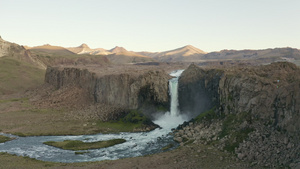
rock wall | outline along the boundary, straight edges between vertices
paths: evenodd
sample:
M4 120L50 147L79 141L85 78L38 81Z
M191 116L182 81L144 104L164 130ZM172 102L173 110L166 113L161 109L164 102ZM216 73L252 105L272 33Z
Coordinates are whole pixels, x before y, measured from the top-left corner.
M220 112L227 114L246 112L251 113L255 117L263 120L267 120L275 127L287 130L290 132L297 132L300 126L295 120L300 118L300 95L299 91L300 83L300 69L292 63L280 62L264 66L244 68L246 67L238 67L225 70L218 70L214 69L206 70L202 69L197 66L192 64L189 68L184 71L179 80L179 102L181 113L191 112L198 115L216 106Z
M299 91L300 79L300 69L292 63L274 63L269 65L253 68L242 68L233 72L227 72L227 74L221 78L219 84L220 106L220 110L227 114L232 113L247 112L260 119L268 121L274 127L287 130L290 132L299 132L300 126L295 120L300 118L300 95Z
M180 112L187 114L189 114L194 117L210 109L215 106L219 105L219 97L218 90L220 78L222 77L224 72L220 70L204 70L193 64L191 64L182 74L179 79L178 96L179 104L180 108Z
M180 89L179 92L180 109L183 111L194 111L201 114L196 117L194 122L180 129L175 132L175 140L182 142L185 140L195 140L194 144L210 144L221 150L228 151L235 153L240 160L248 161L253 165L259 165L265 167L300 167L300 147L299 143L300 135L300 69L296 65L285 62L273 63L269 65L253 67L234 67L221 70L205 70L193 65L188 68L182 75L179 82ZM213 111L205 111L214 108Z
M144 111L142 112L149 115L159 107L169 108L168 79L171 77L163 71L150 71L136 75L124 73L116 74L98 75L86 69L70 68L48 67L46 73L45 82L54 86L58 89L72 85L74 85L87 90L90 97L96 103L100 103L125 109L140 109Z

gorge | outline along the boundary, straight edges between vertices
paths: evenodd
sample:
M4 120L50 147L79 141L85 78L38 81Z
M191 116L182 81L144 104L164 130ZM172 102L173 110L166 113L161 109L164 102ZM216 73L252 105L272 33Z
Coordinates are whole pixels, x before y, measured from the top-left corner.
M183 70L171 72L170 76L175 77L169 80L169 85L174 87L169 90L171 101L171 112L160 113L153 122L161 127L149 132L145 132L127 133L123 132L119 134L102 134L92 135L70 136L50 136L28 137L19 137L5 134L6 136L13 137L17 137L17 139L4 143L0 144L0 151L18 155L26 156L45 161L64 162L68 163L73 162L96 161L109 160L132 157L156 153L164 151L164 147L172 144L171 148L177 144L173 142L172 136L168 133L178 125L188 120L187 117L180 116L178 110L178 102L177 87L178 79ZM117 138L121 138L126 140L126 142L121 144L106 148L84 151L68 151L45 145L44 142L49 141L76 140L80 140L86 142L93 142L101 140L106 140L115 139ZM58 81L64 84L69 80L64 79L65 81ZM72 74L68 74L68 77L72 78ZM84 74L84 77L91 78ZM84 152L78 156L80 152ZM83 76L76 76L80 78ZM86 73L88 72L84 71L82 72ZM46 83L48 80L46 77ZM48 72L48 77L49 75L49 69Z
M84 65L86 61L79 63L78 59L70 61L63 59L57 63L69 62L67 65L48 65L46 72L44 84L28 91L21 98L4 99L0 100L2 110L0 127L3 133L20 133L26 136L44 135L40 137L19 137L15 140L2 144L8 147L12 143L10 153L25 155L42 160L68 162L85 161L89 158L93 161L126 157L118 154L124 154L128 157L138 156L162 151L161 148L173 142L172 136L165 136L171 129L193 117L191 121L180 126L173 133L174 139L182 147L208 146L231 155L233 161L240 161L248 163L247 167L286 167L295 168L300 165L299 158L299 117L299 88L300 76L299 67L289 62L278 62L265 65L255 66L241 62L234 64L230 62L214 64L194 63L187 68L187 64L163 63L148 63L129 65L106 65L102 64ZM121 133L121 137L129 141L116 146L125 148L120 152L111 154L106 151L93 150L89 153L81 155L76 155L72 152L64 152L51 147L45 148L42 142L54 140L77 139L85 141L98 141L102 139L119 138L119 134L90 134L110 132L113 130L100 130L98 124L104 122L117 121L133 111L141 113L163 128L159 129L154 125L146 125L134 129L134 133ZM178 84L168 83L174 74L169 75L171 70L186 69L178 79ZM170 98L169 90L178 94L178 100ZM172 118L171 114L161 115L168 111L185 118ZM28 151L12 147L19 143L23 147L27 147ZM82 136L44 136L47 135L67 135L65 134L80 135ZM61 152L71 161L61 160ZM136 144L136 141L147 140L145 144ZM31 120L31 118L42 117L40 121ZM139 153L141 147L148 148ZM27 139L28 141L25 145L21 142ZM178 91L172 88L178 85ZM22 107L16 110L15 105ZM51 156L52 152L59 156ZM37 138L42 140L32 141ZM174 124L168 124L171 120ZM44 56L39 58L48 59Z
M111 159L138 156L163 151L160 149L172 142L172 136L168 134L171 129L193 117L192 121L179 126L174 132L174 140L183 146L187 144L212 146L219 150L236 155L238 160L249 162L251 167L258 166L272 167L279 166L299 166L299 123L296 123L299 119L299 68L291 63L280 62L262 66L242 66L223 68L202 68L192 63L185 71L177 71L169 75L162 71L155 71L147 70L141 73L129 75L123 74L98 74L85 69L67 68L48 68L45 82L59 90L76 86L85 91L92 104L112 104L112 99L118 94L122 95L116 101L120 109L113 115L102 119L106 120L117 119L127 109L137 109L153 119L156 124L160 125L162 129L158 128L149 132L126 133L116 134L103 134L80 136L55 136L27 137L4 143L8 148L11 143L11 149L5 151L49 161L73 162L78 161ZM61 150L43 145L42 142L52 140L77 139L90 142L113 138L125 138L127 142L110 148L98 150L90 150L88 154L76 155L68 150L66 155ZM170 113L163 114L160 107L166 107L170 102ZM21 147L31 146L27 152L14 146L20 143ZM51 153L58 154L63 153L69 160L65 160L59 156L52 156ZM59 106L63 100L52 101L54 106ZM28 139L31 144L21 144L22 140ZM100 83L106 91L102 91L96 87ZM42 105L45 100L41 99L35 102ZM102 112L97 112L99 118ZM39 138L37 142L31 140ZM107 87L117 85L114 87Z

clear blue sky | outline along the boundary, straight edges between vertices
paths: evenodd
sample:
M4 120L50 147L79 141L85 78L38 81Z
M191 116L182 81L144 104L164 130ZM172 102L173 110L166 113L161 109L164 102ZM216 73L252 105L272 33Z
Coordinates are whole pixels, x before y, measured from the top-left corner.
M226 49L259 49L281 47L287 47L300 48L300 0L104 0L8 0L0 0L0 34L3 39L23 45L34 46L48 44L67 47L78 46L82 43L86 43L92 48L100 48L110 49L118 45L134 51L163 51L177 48L189 44L208 52Z

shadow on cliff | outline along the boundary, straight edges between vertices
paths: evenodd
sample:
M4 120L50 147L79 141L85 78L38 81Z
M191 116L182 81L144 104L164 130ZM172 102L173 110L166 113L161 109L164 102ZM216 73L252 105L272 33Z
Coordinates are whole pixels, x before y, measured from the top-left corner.
M179 79L178 98L179 102L180 112L187 115L192 118L202 113L211 109L219 104L219 96L218 91L219 83L220 79L224 72L220 70L204 70L193 64L191 64L182 74Z

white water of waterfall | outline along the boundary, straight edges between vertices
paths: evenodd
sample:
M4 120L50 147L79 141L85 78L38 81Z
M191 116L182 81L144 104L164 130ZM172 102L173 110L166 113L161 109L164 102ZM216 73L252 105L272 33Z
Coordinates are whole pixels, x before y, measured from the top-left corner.
M184 70L179 70L172 72L170 75L175 77L170 80L169 81L169 89L171 98L170 111L171 115L174 116L178 116L179 114L178 105L179 107L178 102L178 80L183 71Z
M172 128L176 128L180 124L190 119L184 117L178 110L178 78L184 70L179 70L169 74L175 77L169 81L171 100L170 112L166 112L155 120L153 122L157 124L161 127L149 132L124 133L114 134L104 134L73 136L47 136L25 137L21 137L10 135L5 135L11 137L17 137L13 140L5 143L0 143L0 152L6 152L13 154L34 158L45 161L64 162L68 163L77 162L110 160L140 156L145 155L162 152L162 148L172 143L174 144L173 137L169 134ZM57 148L43 144L43 142L48 141L78 140L85 142L91 142L108 140L122 138L127 142L110 147L99 149L88 150L88 153L77 155L72 151ZM1 136L6 134L0 133Z
M173 78L169 80L169 92L171 100L170 103L170 112L167 112L161 116L157 118L154 122L163 128L169 131L173 128L177 127L178 125L184 123L182 122L187 121L190 119L186 116L181 114L180 113L178 109L179 106L178 101L178 80L180 76L184 70L178 70L171 72L171 74L169 75L173 76Z

